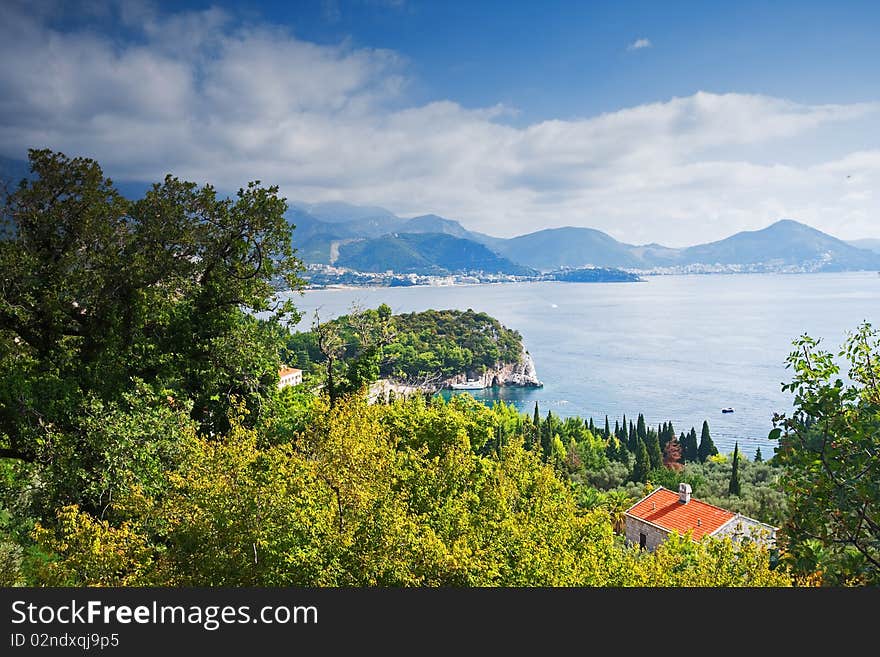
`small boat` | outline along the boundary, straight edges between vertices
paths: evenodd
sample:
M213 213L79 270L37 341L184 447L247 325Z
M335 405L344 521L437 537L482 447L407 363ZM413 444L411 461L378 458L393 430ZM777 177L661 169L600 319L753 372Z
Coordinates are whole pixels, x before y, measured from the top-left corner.
M477 390L484 389L486 386L479 380L468 380L462 383L455 383L451 384L451 388L457 390Z
M721 412L724 413L733 413L734 411L735 410L731 407L726 407L728 408L723 408Z

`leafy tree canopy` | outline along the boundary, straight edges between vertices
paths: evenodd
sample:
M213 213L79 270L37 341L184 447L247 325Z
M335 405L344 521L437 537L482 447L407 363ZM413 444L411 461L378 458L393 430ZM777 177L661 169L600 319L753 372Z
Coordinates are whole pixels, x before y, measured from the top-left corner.
M278 291L299 288L299 262L293 255L290 229L283 216L286 206L276 189L251 182L233 198L220 198L210 184L203 187L168 176L134 203L122 197L95 161L43 150L28 152L33 176L4 194L0 212L0 455L54 469L63 482L56 481L59 500L82 503L85 490L96 484L108 466L103 433L92 431L92 419L125 411L127 394L154 395L176 410L183 409L205 432L224 432L231 399L243 400L254 422L276 386L281 329L273 319L296 312L289 301L279 300ZM258 322L253 313L266 313L271 319Z
M835 354L822 348L819 341L806 334L795 340L786 364L793 372L793 379L782 388L794 395L794 412L789 416L780 415L775 419L779 425L769 436L780 441L775 460L783 465L785 473L783 484L790 506L788 522L783 527L791 564L804 575L817 574L827 584L880 584L880 415L880 334L868 323L864 323L847 336L841 349ZM848 369L845 381L837 361L847 362Z

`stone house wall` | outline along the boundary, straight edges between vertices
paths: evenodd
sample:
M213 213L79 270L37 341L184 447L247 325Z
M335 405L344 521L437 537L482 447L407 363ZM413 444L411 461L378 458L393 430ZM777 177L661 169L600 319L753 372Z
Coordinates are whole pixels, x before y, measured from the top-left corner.
M636 546L640 545L640 534L646 534L646 549L652 551L669 536L667 531L647 522L629 515L625 515L625 531L627 542Z

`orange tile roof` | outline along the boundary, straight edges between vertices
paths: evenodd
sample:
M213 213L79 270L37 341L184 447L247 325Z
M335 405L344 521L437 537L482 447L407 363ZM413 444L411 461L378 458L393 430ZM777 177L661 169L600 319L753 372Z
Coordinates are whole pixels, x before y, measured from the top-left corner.
M680 535L692 530L693 539L698 540L704 536L712 533L734 517L734 513L692 498L686 504L679 502L679 493L660 487L627 510L627 514L654 524L669 531L677 531Z
M296 368L283 368L279 370L279 377L283 377L294 373L301 372L301 370Z

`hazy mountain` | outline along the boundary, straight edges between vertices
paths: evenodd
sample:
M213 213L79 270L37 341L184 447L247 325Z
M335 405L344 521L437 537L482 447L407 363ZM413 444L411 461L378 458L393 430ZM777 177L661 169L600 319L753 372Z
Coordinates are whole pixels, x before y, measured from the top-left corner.
M432 214L416 216L408 220L399 228L400 232L413 233L441 233L475 241L483 244L496 251L506 240L502 238L493 237L485 234L465 229L458 221L448 219Z
M880 255L853 246L813 228L792 220L781 220L762 230L740 232L723 240L686 248L681 251L679 264L730 265L759 265L767 270L796 267L812 271L833 271L880 268Z
M405 221L401 228L402 231L408 233L440 233L450 235L461 238L470 239L471 232L467 230L457 221L451 220L432 214L428 214L411 218Z
M294 241L297 246L299 257L310 263L336 264L334 254L335 249L347 240L362 238L376 238L395 233L417 234L438 233L471 240L491 247L506 240L467 230L459 222L431 214L406 219L398 217L383 208L358 206L342 203L329 203L315 204L293 203L287 213L288 221L296 226Z
M384 208L373 206L360 206L339 202L330 202L310 204L296 202L290 204L287 215L290 221L303 230L294 233L294 240L300 240L300 249L302 253L324 254L324 249L311 242L319 235L321 244L328 244L335 239L377 237L398 231L406 220L400 218ZM307 262L329 262L329 248L325 257L307 258Z
M633 245L620 242L600 231L584 228L565 228L544 230L510 239L499 246L498 251L513 261L544 270L566 267L598 266L646 270L661 268L695 268L703 270L788 271L831 271L880 269L878 254L854 246L801 223L789 220L781 220L764 229L741 232L719 241L678 249L657 244Z
M590 266L643 270L762 271L815 271L880 270L880 239L865 239L846 242L793 220L781 220L761 230L741 232L719 241L683 248L670 248L659 244L633 245L620 242L600 230L578 227L547 229L508 239L499 238L468 230L457 221L430 214L404 219L382 207L354 205L342 202L291 203L286 217L295 227L294 242L299 257L310 263L330 263L368 271L451 271L478 270L521 274L531 268L544 271ZM13 186L30 175L28 161L0 156L0 181ZM129 199L141 198L153 183L138 181L114 181L116 188Z
M349 222L366 219L387 219L394 220L399 218L388 210L377 206L361 206L340 202L327 202L313 203L293 202L289 204L290 208L303 211L319 220L330 223Z
M340 244L336 265L361 271L378 272L392 270L398 273L443 274L453 272L478 271L519 275L531 275L535 272L498 255L482 244L443 233L399 233L376 238L359 240Z
M880 254L880 239L870 239L865 239L853 240L846 242L854 247L869 250Z
M632 268L642 266L642 261L631 251L634 247L617 241L605 233L594 229L574 227L566 227L554 229L547 229L505 240L498 247L498 252L513 261L538 269L547 271L563 267L580 267L587 266Z

